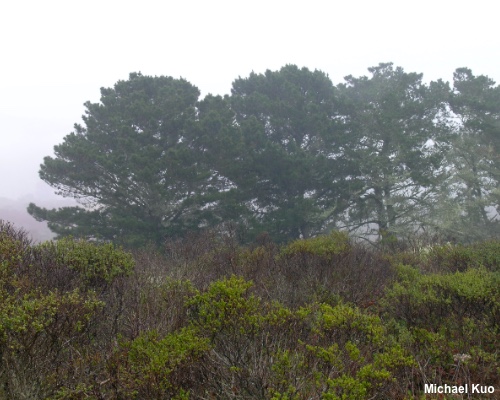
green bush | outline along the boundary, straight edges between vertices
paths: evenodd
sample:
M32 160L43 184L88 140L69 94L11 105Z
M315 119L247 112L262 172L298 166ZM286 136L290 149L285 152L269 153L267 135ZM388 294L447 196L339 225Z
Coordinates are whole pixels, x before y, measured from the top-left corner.
M0 398L44 398L55 390L65 380L65 372L71 367L72 359L86 342L86 331L95 312L103 306L93 292L81 293L78 289L62 293L58 290L42 291L23 273L28 269L23 267L28 249L23 243L0 231Z
M437 267L441 270L454 272L455 271L464 271L469 268L483 267L492 271L500 271L500 241L484 241L486 242L477 243L470 245L452 245L436 246L431 248L428 255L429 263Z
M350 248L348 233L336 231L332 231L329 235L323 235L312 238L296 240L281 249L279 257L292 257L298 255L313 255L328 259L332 259L333 256L339 255L347 252Z
M242 278L233 276L228 279L225 279L212 283L206 292L197 294L187 302L187 306L190 308L191 318L194 324L202 331L215 335L219 332L223 331L226 333L247 334L258 328L260 316L259 312L260 308L260 300L251 295L247 295L248 290L252 286L252 282L247 282Z
M486 269L482 263L478 262L479 267L451 273L426 274L413 267L401 265L397 268L399 278L387 292L382 302L387 316L394 319L400 327L397 333L399 340L406 336L405 345L413 354L420 366L418 374L421 386L428 380L438 383L458 384L466 379L475 383L490 384L498 384L498 372L500 365L498 358L498 339L500 332L500 273ZM461 355L467 355L467 373L465 378L458 373L460 365L456 360Z
M209 349L208 340L197 335L196 330L188 328L184 328L161 339L156 332L152 331L145 332L131 342L122 344L125 359L120 360L118 379L118 394L120 398L131 399L187 398L192 382L197 378L196 374L203 360L203 356Z
M409 327L414 326L424 327L437 331L443 325L443 321L455 318L457 323L452 326L448 325L452 329L458 329L462 324L464 318L472 318L482 325L486 324L492 329L500 323L500 273L488 271L484 268L471 268L465 271L446 274L424 274L412 267L402 265L397 268L399 277L398 281L386 292L384 303L390 310L390 314L402 321Z
M483 267L491 271L500 271L500 240L491 240L488 241L465 245L461 244L448 244L422 247L415 251L404 251L392 254L390 257L394 265L404 264L416 267L423 271L432 273L464 271L470 268L474 268Z
M499 386L498 338L500 334L500 280L498 243L493 241L466 246L430 246L417 252L381 253L353 243L342 233L293 242L283 247L267 242L247 248L211 234L169 244L166 254L148 249L134 252L135 266L132 256L108 244L95 244L69 239L33 246L24 234L0 222L0 399L21 398L58 400L170 398L267 399L422 399L423 383L450 384L478 383Z
M52 265L62 266L71 270L77 274L79 282L86 288L93 288L102 287L108 285L117 277L130 275L134 265L134 260L132 255L117 248L111 243L100 244L69 238L65 238L58 241L45 242L34 247L34 252L42 254L50 259Z
M333 307L329 305L316 303L299 309L294 313L297 318L291 322L294 330L301 332L300 338L294 343L289 341L287 350L277 347L272 368L270 392L274 398L295 398L299 399L316 398L338 399L395 398L406 390L398 381L414 363L413 359L398 345L388 338L386 330L380 318L363 312L355 307L343 304ZM281 328L286 330L291 328L285 323Z

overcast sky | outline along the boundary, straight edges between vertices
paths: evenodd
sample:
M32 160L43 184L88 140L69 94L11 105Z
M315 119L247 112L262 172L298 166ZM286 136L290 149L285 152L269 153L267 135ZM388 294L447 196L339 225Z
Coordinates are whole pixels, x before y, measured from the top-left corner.
M0 12L0 196L15 199L31 193L41 197L51 190L38 179L38 170L44 156L52 154L53 146L62 142L64 136L72 131L73 123L81 121L85 101L99 101L99 87L111 87L117 80L127 79L129 72L140 71L146 75L166 75L185 78L199 88L203 95L229 93L232 81L239 76L246 77L251 71L262 72L291 64L325 71L336 85L347 75L367 75L367 67L390 61L410 72L422 72L426 81L441 78L450 82L455 68L467 66L477 75L484 74L500 82L500 36L498 32L499 2L495 0L455 1L444 0L396 1L383 0L307 1L146 1L66 1L2 1Z

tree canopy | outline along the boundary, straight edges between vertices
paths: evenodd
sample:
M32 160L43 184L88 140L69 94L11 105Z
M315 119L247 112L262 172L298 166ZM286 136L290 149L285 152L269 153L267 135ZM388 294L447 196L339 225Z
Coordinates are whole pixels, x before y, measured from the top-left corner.
M351 179L358 182L358 190L351 193L351 202L345 223L347 227L369 234L375 234L383 238L395 236L403 230L417 229L438 180L442 164L443 154L438 143L445 139L441 117L446 105L447 85L439 80L428 85L422 82L422 74L407 73L400 67L394 68L390 62L369 69L371 77L346 77L346 83L338 86L344 109L344 129L349 138L346 145L342 147L340 156L349 160L352 167Z
M473 224L491 236L498 235L499 177L500 88L486 76L475 76L466 68L456 69L452 88L444 81L425 83L422 74L407 72L389 62L368 69L371 76L349 77L336 87L325 73L289 65L277 70L235 79L230 95L200 97L200 91L186 80L163 76L153 77L132 72L127 80L117 82L113 88L102 88L100 103L86 103L83 121L55 148L55 156L45 158L40 170L40 177L63 195L76 198L80 206L49 210L30 204L28 211L38 220L47 220L50 228L61 237L70 235L118 242L132 246L148 242L160 243L168 237L182 236L188 232L231 222L242 228L250 238L266 230L275 240L283 241L312 236L335 229L346 229L366 238L396 239L405 233L423 230L453 235L461 230L460 224Z
M311 236L320 232L324 227L328 209L334 201L338 203L347 194L337 189L332 174L340 175L344 173L340 161L329 158L324 149L324 140L333 141L341 134L333 117L336 111L334 86L327 75L321 72L289 65L278 71L267 71L263 74L252 73L247 79L239 78L233 83L231 105L242 133L246 150L243 164L245 168L244 181L238 184L248 192L247 200L251 205L255 219L277 238L286 239Z
M449 126L453 134L446 156L447 176L437 212L439 229L460 241L481 239L500 236L499 208L500 202L500 89L492 80L485 76L474 76L469 68L459 68L454 72L453 87L449 95L449 107L452 120Z
M217 201L227 186L226 180L212 168L206 146L211 139L206 127L210 120L209 104L211 100L207 99L204 106L198 109L199 90L185 80L168 77L150 77L132 73L127 81L119 81L114 88L101 89L101 103L85 103L86 112L83 118L84 125L75 124L75 131L65 137L62 144L55 146L55 158L46 157L40 171L41 178L58 190L61 195L75 197L82 206L50 210L42 209L31 203L28 211L38 219L47 220L51 229L59 235L89 236L100 239L121 241L130 244L148 241L158 242L170 235L177 235L216 219L219 211Z

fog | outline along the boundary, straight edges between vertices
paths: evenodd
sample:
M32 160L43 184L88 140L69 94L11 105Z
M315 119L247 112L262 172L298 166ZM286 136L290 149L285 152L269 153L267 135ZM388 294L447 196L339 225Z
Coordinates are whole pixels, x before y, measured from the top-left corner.
M2 6L0 87L0 217L28 227L35 238L47 237L46 227L37 224L23 211L29 202L35 200L38 205L59 206L69 202L55 195L52 189L38 178L38 169L44 157L53 154L53 146L62 142L64 136L72 131L73 124L81 120L84 101L99 101L99 88L112 86L117 80L127 79L129 72L140 71L146 75L182 76L198 87L204 95L229 93L232 81L239 76L281 67L290 63L327 72L335 84L340 83L345 75L365 75L367 67L391 61L410 72L422 72L426 81L442 78L449 81L455 68L467 66L477 75L484 74L500 81L500 37L496 29L500 5L489 1L477 1L464 6L452 1L406 3L387 1L355 1L339 5L335 2L313 1L302 3L251 1L188 1L183 3L146 1L140 3L118 1L74 3L60 1L9 3Z

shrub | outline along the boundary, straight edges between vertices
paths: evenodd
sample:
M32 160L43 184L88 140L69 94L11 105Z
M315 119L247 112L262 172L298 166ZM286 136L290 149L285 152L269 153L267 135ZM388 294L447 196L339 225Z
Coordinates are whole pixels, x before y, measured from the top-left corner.
M331 260L333 256L343 254L349 251L349 238L346 232L333 231L328 235L323 235L308 239L303 239L294 241L281 249L279 257L291 257L299 255L314 255Z
M302 332L301 338L294 344L290 342L287 350L277 347L272 368L270 391L274 398L292 398L303 399L314 398L337 399L360 399L371 398L376 399L397 398L407 390L396 378L404 376L408 368L415 364L413 359L405 354L404 350L386 337L386 331L380 318L363 312L357 308L344 304L339 304L334 307L324 304L312 304L295 311L300 322L295 321L293 329Z
M457 373L457 363L453 358L458 354L466 354L470 356L467 361L468 371L468 379L475 383L490 384L498 384L498 338L500 322L500 274L486 269L482 266L452 273L425 274L413 267L401 265L397 268L399 277L397 282L387 291L383 304L388 317L393 318L400 327L397 334L400 338L407 336L406 344L420 364L417 381L421 386L430 379L437 383L459 384Z
M5 232L0 232L0 398L44 398L55 390L64 381L66 369L71 368L72 359L78 351L78 347L86 343L86 331L94 314L103 304L98 300L93 292L82 294L78 289L62 293L57 290L42 291L29 279L23 274L27 249L24 244Z
M110 284L116 278L130 275L134 265L134 261L131 254L116 248L113 244L109 243L100 244L69 238L65 238L55 242L53 241L38 245L33 248L34 258L37 261L42 261L48 268L43 273L51 273L50 269L69 270L77 274L74 278L75 284L85 289L96 288L104 288Z
M193 323L203 331L213 335L223 330L226 332L246 334L252 332L259 324L259 313L260 301L255 297L251 295L247 297L247 293L253 283L244 281L244 279L233 276L228 279L225 279L212 283L206 292L197 294L187 302Z
M208 340L197 335L196 330L189 328L184 328L161 339L155 331L147 331L132 341L121 345L125 359L120 360L119 371L116 383L119 387L117 393L119 398L130 399L186 398L193 383L200 378L198 371L203 361L203 357L209 348Z
M392 254L391 258L394 265L403 264L410 265L418 268L423 271L431 273L464 271L470 268L474 268L483 267L491 271L500 271L500 240L491 240L467 245L457 244L430 245L422 247L415 251L404 251Z
M477 243L470 245L448 245L432 247L429 252L428 259L428 263L434 267L433 270L449 271L451 272L460 271L464 271L470 268L476 268L481 266L492 271L500 271L500 241L484 241L486 242Z

